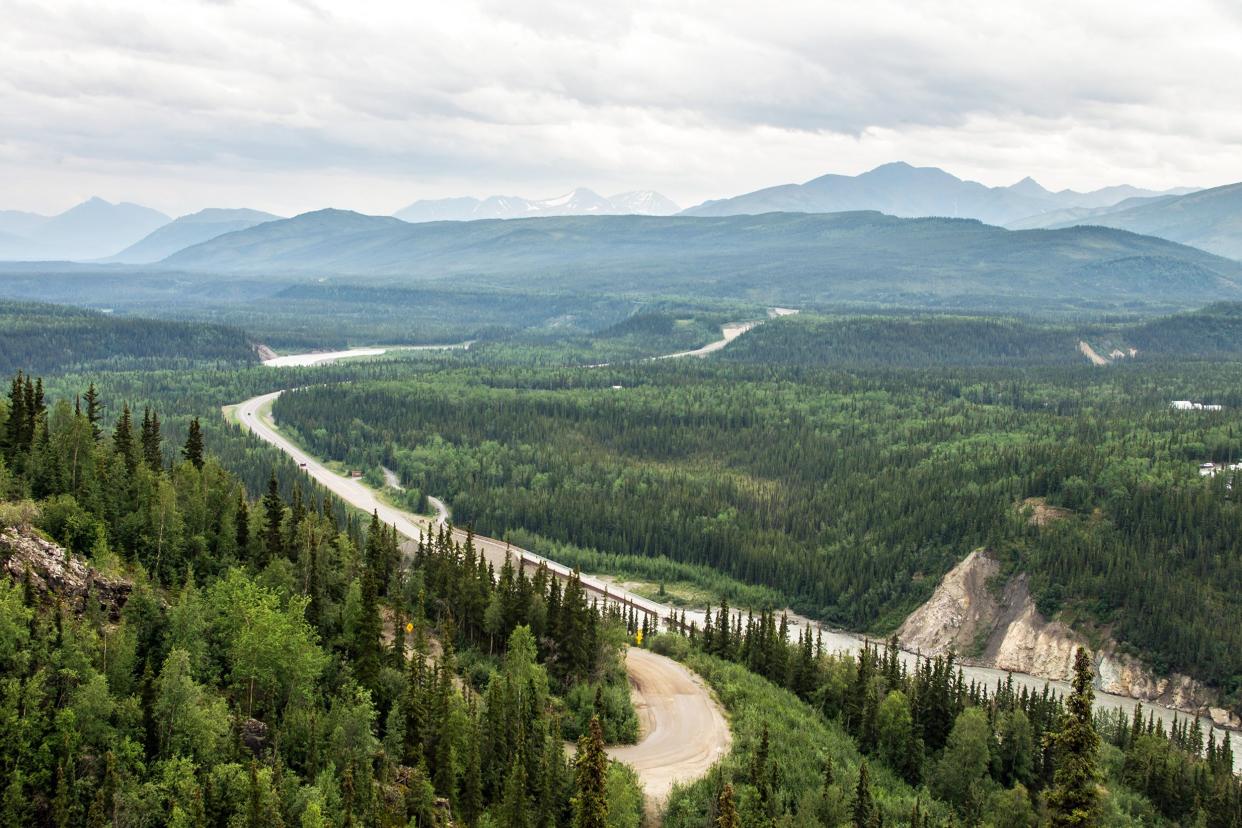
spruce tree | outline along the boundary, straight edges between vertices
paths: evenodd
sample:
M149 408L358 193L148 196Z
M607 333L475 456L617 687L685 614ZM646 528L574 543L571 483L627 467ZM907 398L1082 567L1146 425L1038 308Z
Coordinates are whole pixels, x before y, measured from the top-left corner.
M28 374L25 381L24 390L26 419L23 425L24 442L28 448L33 444L36 426L41 414L42 403L41 380L38 395L30 376Z
M867 762L864 758L860 766L853 807L853 816L852 821L855 828L873 828L877 820L878 812L871 793L869 778L869 771Z
M261 828L265 825L262 804L262 793L258 770L258 764L253 758L249 764L249 776L247 818L246 822L247 828Z
M196 416L190 423L185 444L182 450L183 457L198 469L202 469L204 461L204 443L199 420Z
M528 804L526 794L526 776L524 762L514 762L504 784L504 790L499 813L499 823L502 828L532 828L528 816Z
M91 427L94 438L98 440L101 435L101 430L98 425L102 418L102 405L97 391L92 381L83 397L86 402L86 415Z
M118 419L113 432L113 444L116 451L123 459L128 470L132 475L137 465L137 458L135 450L133 434L132 417L128 404L124 404L121 416Z
M158 473L162 468L163 461L161 448L162 440L158 415L153 412L148 408L144 408L141 436L141 444L143 459L151 470Z
M9 399L9 413L5 431L4 458L10 467L14 466L16 458L29 448L25 440L25 424L27 420L26 414L23 376L20 370L12 381Z
M244 560L248 557L250 542L249 508L244 491L239 493L235 517L235 537L237 555Z
M264 548L264 554L258 562L260 568L270 561L276 560L283 555L283 545L282 524L284 516L284 504L280 496L277 480L273 469L269 479L268 490L263 499L263 506L265 515Z
M734 791L731 783L726 783L717 800L717 811L716 824L717 828L741 828L741 823L734 800Z
M378 694L381 663L380 622L377 601L377 592L373 577L368 573L364 573L361 580L362 610L351 648L354 656L354 668L359 684L368 689L374 694Z
M752 758L750 771L751 782L759 792L761 802L767 807L770 800L772 791L770 766L769 765L770 743L769 727L765 721L760 738L760 742Z
M1096 824L1098 803L1097 760L1099 737L1095 730L1092 713L1093 694L1091 662L1086 650L1080 647L1076 652L1072 688L1059 731L1052 735L1055 760L1053 784L1046 797L1051 823L1055 828L1077 828Z
M587 732L580 738L576 760L576 792L574 802L574 828L606 828L608 823L608 812L607 789L608 759L605 752L602 730L598 717L593 716Z
M473 826L482 812L483 804L479 725L476 720L470 724L467 742L459 806L466 825Z

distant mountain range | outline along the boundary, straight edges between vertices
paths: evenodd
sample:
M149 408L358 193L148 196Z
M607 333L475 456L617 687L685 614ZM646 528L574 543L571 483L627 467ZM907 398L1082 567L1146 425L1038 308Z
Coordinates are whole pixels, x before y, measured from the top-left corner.
M939 168L919 168L898 161L855 176L828 174L802 184L787 184L705 203L680 212L676 204L655 191L633 191L606 198L584 187L556 198L537 200L506 196L420 200L397 212L394 218L406 223L583 216L662 216L717 217L771 213L828 213L878 211L891 216L969 218L1015 230L1058 228L1095 224L1156 236L1242 260L1242 183L1197 192L1184 188L1159 192L1123 185L1086 192L1070 190L1050 191L1029 177L1003 188L963 180ZM95 197L59 215L47 216L17 211L0 211L0 260L56 260L143 264L156 262L224 234L235 233L280 218L257 210L208 209L173 220L157 211L131 203L112 204Z
M178 252L159 264L162 269L239 273L354 275L403 285L435 283L469 287L557 290L630 295L686 295L728 297L786 305L862 302L929 307L1011 307L1020 300L1079 306L1123 306L1130 302L1177 307L1214 300L1242 298L1242 264L1164 240L1106 228L1012 231L963 219L901 219L875 212L709 217L576 216L504 221L413 223L326 209L228 234Z
M16 211L0 211L0 260L91 260L105 257L133 244L171 220L168 216L153 209L130 203L113 204L98 198L93 198L54 217Z
M157 262L180 250L230 232L246 229L265 222L277 220L283 217L256 210L209 208L177 219L160 227L145 237L103 261L136 264Z
M420 200L394 213L395 217L410 223L441 221L466 221L484 219L507 219L549 216L592 215L614 215L631 214L665 216L677 213L680 209L675 203L658 193L651 191L633 191L606 198L587 188L579 188L560 197L542 200L532 200L511 196L492 196L483 200L467 197Z
M802 184L780 185L729 198L710 201L684 211L683 215L712 216L782 212L826 213L859 210L876 210L899 217L932 216L974 218L989 224L1000 225L1055 210L1076 207L1097 207L1111 205L1131 197L1163 194L1128 186L1117 186L1084 193L1071 190L1049 191L1029 177L1008 187L989 187L976 182L962 180L938 168L912 166L903 162L894 162L855 176L828 174Z
M1095 225L1117 228L1176 241L1227 257L1242 260L1242 182L1176 196L1129 199L1111 207L1082 210L1073 215L1050 214L1021 221L1018 226L1060 228L1077 225Z

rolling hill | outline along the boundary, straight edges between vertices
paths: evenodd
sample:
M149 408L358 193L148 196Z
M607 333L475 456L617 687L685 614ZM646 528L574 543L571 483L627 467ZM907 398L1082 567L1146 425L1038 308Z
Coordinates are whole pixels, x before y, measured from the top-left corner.
M856 176L828 174L804 183L775 186L730 198L710 201L684 211L683 215L712 216L767 213L776 211L822 213L861 210L877 210L891 215L907 217L936 216L975 218L990 224L1001 225L1047 212L1073 208L1088 209L1115 204L1127 198L1159 194L1128 186L1111 187L1086 193L1069 190L1050 192L1029 177L1009 187L988 187L980 183L962 180L938 168L921 168L897 161Z
M277 220L283 217L255 210L209 208L190 215L183 216L159 228L139 241L110 257L105 261L123 263L148 263L158 261L184 248L209 240L225 233L246 229L265 222Z
M1059 306L1185 308L1217 300L1242 298L1242 264L1168 241L1105 228L1012 231L962 219L902 219L874 212L732 216L715 218L612 216L411 224L394 219L326 209L224 235L182 251L160 262L161 269L257 274L350 275L391 283L430 283L550 291L593 291L612 294L724 297L789 305L824 303L875 303L917 307L1007 307L1033 300Z

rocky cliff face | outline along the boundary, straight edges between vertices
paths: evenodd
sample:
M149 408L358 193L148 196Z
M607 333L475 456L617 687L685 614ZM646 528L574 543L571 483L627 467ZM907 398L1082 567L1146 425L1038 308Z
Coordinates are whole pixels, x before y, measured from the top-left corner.
M28 576L33 589L37 594L58 596L76 611L84 611L92 600L97 601L100 608L115 621L132 590L132 583L124 579L108 577L68 554L65 549L29 531L9 528L0 533L0 569L19 584Z
M1044 619L1031 598L1025 574L1000 582L1000 563L986 550L975 550L946 575L930 599L907 618L897 634L904 648L932 656L953 649L963 662L1068 682L1072 678L1074 654L1078 646L1088 646L1084 638L1061 621ZM1101 648L1089 647L1094 654L1097 690L1158 703L1175 709L1209 715L1218 725L1241 728L1242 718L1217 706L1215 693L1187 676L1157 677L1138 660L1126 654L1110 638Z

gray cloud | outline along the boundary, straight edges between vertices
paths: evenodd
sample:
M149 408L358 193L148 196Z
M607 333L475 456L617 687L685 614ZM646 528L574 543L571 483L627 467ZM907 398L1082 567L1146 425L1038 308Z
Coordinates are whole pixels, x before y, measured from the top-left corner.
M976 0L758 3L739 0L591 3L556 0L342 4L299 2L117 2L0 0L0 180L7 182L0 207L60 209L86 194L141 201L176 213L223 202L291 212L330 203L383 213L417 197L514 192L541 197L581 184L605 190L654 187L685 203L833 171L855 172L892 159L941 165L960 175L1003 184L1030 173L1052 186L1207 184L1242 179L1242 114L1233 106L1242 65L1242 19L1227 1L1187 0L1176 7L1097 0L1035 4Z

